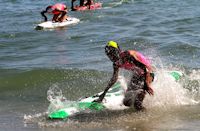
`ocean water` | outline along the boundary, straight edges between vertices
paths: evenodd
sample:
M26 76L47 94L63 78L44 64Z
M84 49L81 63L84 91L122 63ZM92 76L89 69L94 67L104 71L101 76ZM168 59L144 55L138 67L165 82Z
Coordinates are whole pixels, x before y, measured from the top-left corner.
M140 130L148 131L173 130L200 131L200 65L200 34L200 11L200 0L120 0L100 0L103 4L103 8L98 10L79 12L73 12L69 11L68 15L81 19L80 23L65 28L52 30L35 30L35 26L43 20L39 12L49 5L58 2L64 2L70 8L70 0L66 1L58 0L43 0L39 1L27 0L0 0L0 28L0 124L0 131L42 131L87 130L96 131L111 130L116 131L120 130L125 131ZM59 120L55 121L47 119L45 114L50 103L47 99L47 93L49 89L55 86L62 90L62 94L69 100L74 101L83 96L88 96L103 90L112 74L112 64L104 53L104 46L108 40L117 41L123 50L132 49L137 50L148 56L154 66L159 74L160 79L154 89L155 93L155 97L145 96L144 104L148 111L142 113L132 112L106 112L99 114L78 117L72 120ZM185 76L178 84L165 79L162 74L162 71L177 70L184 72Z

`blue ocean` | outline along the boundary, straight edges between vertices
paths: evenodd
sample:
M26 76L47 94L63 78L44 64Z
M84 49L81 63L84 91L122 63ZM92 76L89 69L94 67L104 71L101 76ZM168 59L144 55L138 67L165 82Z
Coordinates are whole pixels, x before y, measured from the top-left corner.
M71 0L42 0L38 1L34 0L0 0L0 71L0 131L64 131L68 130L95 131L131 131L135 130L144 131L167 131L171 130L200 131L200 26L200 0L194 0L98 0L103 3L102 9L74 12L68 10L68 15L80 19L80 23L62 28L47 30L36 30L35 27L44 20L39 13L49 5L57 3L65 3L69 9L71 5ZM112 64L105 54L104 49L106 43L111 40L118 42L122 50L137 50L149 58L158 73L161 80L155 87L155 96L146 95L144 102L147 111L139 113L137 112L108 112L103 115L93 115L79 117L75 119L65 120L49 120L46 116L49 104L47 92L54 87L58 88L62 91L62 95L69 101L75 101L84 96L89 96L104 90L108 82L112 75ZM162 72L176 70L183 72L184 77L180 82L175 84L162 76ZM53 17L49 14L48 19Z

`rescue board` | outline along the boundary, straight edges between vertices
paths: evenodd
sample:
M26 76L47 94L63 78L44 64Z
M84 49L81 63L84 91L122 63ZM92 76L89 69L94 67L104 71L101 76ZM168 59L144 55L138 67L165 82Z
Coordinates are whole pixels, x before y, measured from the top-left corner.
M61 22L56 22L48 21L41 23L36 26L36 29L52 29L62 27L69 26L75 24L77 24L80 20L78 18L70 17L68 18L66 19L68 20Z

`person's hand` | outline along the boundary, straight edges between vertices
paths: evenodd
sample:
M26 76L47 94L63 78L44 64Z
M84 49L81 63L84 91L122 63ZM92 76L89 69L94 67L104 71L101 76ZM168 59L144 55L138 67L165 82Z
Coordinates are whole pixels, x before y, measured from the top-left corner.
M150 87L148 87L147 93L148 91L149 95L154 95L154 92L152 88Z
M101 103L102 101L103 100L99 98L93 101L94 102Z
M96 102L101 103L103 99L103 94L101 94L98 99L97 99L92 102Z

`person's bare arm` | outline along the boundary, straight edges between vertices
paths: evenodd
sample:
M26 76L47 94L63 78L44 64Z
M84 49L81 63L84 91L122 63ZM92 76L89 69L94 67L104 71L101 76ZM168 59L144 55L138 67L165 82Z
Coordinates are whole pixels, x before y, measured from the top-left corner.
M41 12L41 14L44 18L44 21L47 21L47 17L46 17L45 13L49 12L48 11L51 7L52 6L48 6L46 9Z
M104 98L107 92L116 82L118 78L119 67L115 65L113 65L113 69L114 69L113 75L108 84L104 91L99 97L98 99L93 102L102 102L102 101Z

